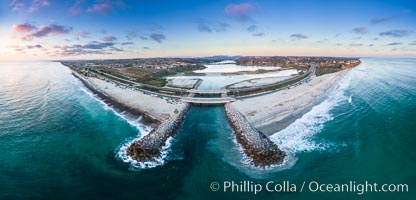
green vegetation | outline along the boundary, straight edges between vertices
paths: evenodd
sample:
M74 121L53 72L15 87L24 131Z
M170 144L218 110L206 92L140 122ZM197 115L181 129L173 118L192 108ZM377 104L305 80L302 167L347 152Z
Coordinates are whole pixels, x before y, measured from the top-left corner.
M117 68L105 68L101 70L108 73L113 75L133 78L137 82L154 86L161 87L165 86L167 84L167 80L164 77L177 74L178 73L188 73L198 69L205 68L204 66L200 65L188 65L184 66L166 69L162 69L140 68L134 68L132 67L116 69Z
M137 78L136 81L140 83L146 84L154 86L161 87L165 86L167 84L167 80L164 78L156 77L153 77L149 78Z
M333 65L329 66L318 66L316 70L316 76L320 76L326 74L337 72L341 70L342 70L342 65Z
M298 70L308 70L311 66L309 65L305 66L301 66L293 64L288 64L281 67L286 68L290 68Z

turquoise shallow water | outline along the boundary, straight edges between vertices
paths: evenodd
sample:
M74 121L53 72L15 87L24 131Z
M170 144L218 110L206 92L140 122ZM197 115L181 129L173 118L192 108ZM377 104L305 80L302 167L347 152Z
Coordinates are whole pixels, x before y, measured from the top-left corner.
M72 77L69 70L58 63L48 62L4 62L0 64L0 199L214 199L238 198L243 199L362 199L414 199L416 180L416 154L414 150L416 143L416 126L414 118L416 111L416 59L386 59L364 58L362 64L351 71L346 79L330 93L329 98L286 129L274 135L272 139L280 144L282 148L292 154L291 166L281 170L258 171L244 166L221 107L192 107L172 143L166 164L149 170L133 171L116 156L119 145L141 133L136 128L83 90L79 81ZM238 182L243 180L263 184L270 180L278 182L286 180L299 185L304 181L317 181L323 183L345 183L351 180L359 182L366 181L381 183L404 183L409 185L409 193L367 193L360 196L354 193L272 193L262 192L256 195L250 193L212 192L209 187L212 181L233 181Z

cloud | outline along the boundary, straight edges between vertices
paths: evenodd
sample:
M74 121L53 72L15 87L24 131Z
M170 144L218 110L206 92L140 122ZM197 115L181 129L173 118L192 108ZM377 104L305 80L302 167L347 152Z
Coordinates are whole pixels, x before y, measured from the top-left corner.
M159 43L162 43L164 39L165 41L166 39L165 35L158 33L154 33L150 35L150 38L155 41Z
M263 32L258 32L260 33L253 33L252 36L257 37L261 37L265 35Z
M298 33L294 33L296 34L291 34L290 37L296 40L305 39L309 38L308 37L307 35Z
M368 29L365 27L356 27L358 28L354 28L352 31L357 34L364 34L368 33Z
M38 10L43 7L51 5L49 4L51 3L47 0L32 0L32 2L28 9L29 12L34 12Z
M251 20L251 16L250 16L254 9L254 8L255 7L248 3L242 3L238 4L230 4L225 7L224 11L227 16L234 18L240 21L249 21Z
M139 34L135 31L129 31L127 34L126 38L129 40L133 40L132 39L137 37L138 35Z
M124 51L124 50L114 47L114 43L112 42L101 42L93 41L83 45L79 44L78 44L70 46L54 46L54 48L58 50L54 53L64 56L84 55L89 54L111 54L114 52Z
M93 5L87 9L87 12L92 13L100 14L104 14L104 15L108 14L114 10L112 9L114 9L112 5L108 3L97 3Z
M208 25L208 22L202 21L197 21L196 24L197 22L197 27L198 31L203 32L212 32L212 28Z
M25 6L24 3L16 2L15 2L11 4L11 10L15 12L23 12L25 10Z
M69 33L72 29L71 27L66 27L61 25L53 24L52 24L48 26L39 26L38 28L31 24L27 23L23 24L17 25L12 25L12 30L17 33L26 33L26 35L20 38L23 41L30 41L34 39L32 38L37 38L44 37L50 35L61 35Z
M49 6L50 5L50 1L48 0L31 0L28 2L24 0L12 0L10 4L11 10L17 12L33 12L37 11L43 7Z
M148 40L148 37L144 36L138 36L143 40Z
M54 24L52 24L48 26L40 26L37 31L31 34L30 36L33 37L44 37L51 34L54 35L61 35L69 33L72 29L71 27L67 27L60 25Z
M100 29L98 32L102 34L107 34L107 30L103 29Z
M249 32L253 32L257 30L257 26L255 25L249 25L251 26L247 27L247 31Z
M227 31L227 30L231 25L227 23L221 22L219 22L219 29L218 30L223 32Z
M326 38L316 41L318 43L327 43L329 40Z
M106 41L108 42L117 40L118 39L114 36L106 36L102 38L101 39L101 40Z
M102 43L94 41L85 45L75 45L73 46L77 48L92 49L103 49L105 48L114 46L114 43L110 42L104 42Z
M149 50L151 48L149 47L142 47L143 50Z
M393 46L400 45L403 43L399 42L395 42L387 44L388 45Z
M353 43L349 45L351 46L358 47L359 46L363 46L363 44L359 43Z
M392 30L379 33L380 36L385 36L398 37L402 37L407 36L410 32L410 31L403 29L399 30Z
M17 24L19 25L14 24L12 27L12 29L14 32L21 33L29 33L37 29L36 28L34 25L27 23L23 23L25 24Z
M393 17L387 17L385 18L375 18L370 21L371 24L378 24L386 22L391 20L395 18Z
M68 10L70 14L74 15L78 14L82 12L81 3L85 0L76 0L74 4L70 7L69 8Z
M38 44L36 45L27 45L26 48L31 49L39 48L43 48L43 46Z
M412 41L414 42L409 43L409 45L416 45L416 41Z
M125 42L121 43L121 45L133 45L135 43L133 42Z
M24 36L20 38L22 41L31 41L34 39L32 37L28 36Z
M196 21L197 26L197 30L201 32L209 32L207 33L216 32L223 32L227 31L227 30L230 26L228 23L220 22L215 23L211 22L210 22L206 20L201 19L201 20Z
M85 38L88 37L89 33L90 32L84 31L78 31L80 32L76 32L75 35L77 37Z

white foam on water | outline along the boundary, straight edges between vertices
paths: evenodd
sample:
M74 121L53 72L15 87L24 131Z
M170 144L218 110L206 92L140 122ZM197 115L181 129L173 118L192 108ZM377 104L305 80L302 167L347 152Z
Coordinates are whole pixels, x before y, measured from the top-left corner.
M78 85L79 86L81 90L93 99L97 101L102 105L105 110L110 110L116 115L127 122L131 125L137 128L140 132L140 137L142 137L146 134L152 130L152 128L141 123L142 117L142 116L135 118L130 117L124 114L125 113L124 111L120 113L115 110L112 106L110 106L106 103L83 84L81 81L74 77L77 86Z
M133 159L129 156L127 154L127 150L130 145L134 142L140 139L141 137L140 138L136 138L134 139L128 140L124 143L118 148L117 157L124 162L129 164L130 168L129 169L133 171L139 171L139 170L152 168L165 164L165 162L169 152L173 137L169 137L166 141L166 143L162 148L160 156L150 161L139 162L139 161Z
M76 82L80 87L82 91L86 93L92 98L102 104L105 110L111 110L114 114L128 122L131 125L137 128L139 132L138 136L134 138L128 138L118 147L115 150L116 157L125 163L129 164L131 171L137 171L143 169L153 168L164 164L168 155L173 137L169 137L166 141L165 145L162 148L160 156L156 158L151 161L140 162L133 159L127 155L127 150L130 145L134 142L141 139L141 138L150 133L154 129L149 126L144 125L141 121L143 116L139 116L138 118L134 119L123 114L124 112L120 113L116 111L113 107L109 106L100 98L87 88L85 86L81 81L77 80Z
M321 151L333 146L335 146L329 142L319 142L314 140L314 136L322 130L326 122L334 119L330 112L331 110L342 102L348 101L348 98L345 94L345 90L349 87L350 81L350 73L348 73L332 90L328 92L328 96L326 100L315 106L308 112L284 129L270 136L270 139L278 145L278 147L289 154L295 154L300 152Z
M237 147L240 154L242 155L241 162L242 163L249 168L249 170L253 169L258 170L268 170L266 171L275 170L280 170L288 168L290 168L296 161L298 159L291 155L287 155L280 164L276 164L262 167L263 166L255 166L253 162L253 159L249 157L245 154L244 149L240 143L238 143L238 142L234 133L233 134L233 141Z

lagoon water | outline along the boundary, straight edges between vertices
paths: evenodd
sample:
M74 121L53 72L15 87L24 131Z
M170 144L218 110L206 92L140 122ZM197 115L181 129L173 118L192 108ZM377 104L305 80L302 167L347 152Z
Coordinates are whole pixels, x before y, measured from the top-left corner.
M267 66L244 66L238 65L229 61L225 61L225 65L223 61L216 64L212 64L206 65L205 64L206 68L202 70L196 70L193 72L206 74L203 76L172 76L167 79L201 79L202 83L198 87L198 89L203 90L213 90L222 89L228 85L246 80L258 78L279 77L294 75L298 74L298 71L293 69L281 71L267 73L261 74L252 74L230 75L222 75L222 73L237 72L246 71L267 70L278 69L281 67Z
M328 99L315 107L287 128L270 137L293 156L292 163L282 170L253 170L243 164L232 134L221 107L192 107L172 143L165 165L145 170L133 171L117 157L117 153L122 143L141 134L134 119L129 122L116 114L87 92L80 82L71 76L69 69L55 62L0 62L0 199L236 199L362 199L413 199L415 195L416 170L416 126L414 118L416 111L416 59L396 59L364 58L361 65L352 70L346 78L328 95ZM355 193L320 193L316 192L276 193L262 192L256 195L250 193L214 192L210 190L210 182L233 181L237 182L245 180L263 184L270 180L277 182L288 181L300 185L304 181L316 181L322 183L348 183L348 181L386 183L404 183L409 185L409 193L367 193L360 196Z

